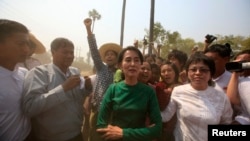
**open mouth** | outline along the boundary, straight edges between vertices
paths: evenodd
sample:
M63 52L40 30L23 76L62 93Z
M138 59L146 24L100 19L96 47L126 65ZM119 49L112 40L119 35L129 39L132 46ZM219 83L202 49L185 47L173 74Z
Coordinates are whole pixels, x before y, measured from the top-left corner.
M136 72L136 69L130 69L127 71L132 72Z

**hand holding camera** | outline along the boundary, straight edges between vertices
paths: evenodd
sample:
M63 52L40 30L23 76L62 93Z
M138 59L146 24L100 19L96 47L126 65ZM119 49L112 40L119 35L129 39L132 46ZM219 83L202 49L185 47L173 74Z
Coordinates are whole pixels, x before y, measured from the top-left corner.
M228 62L225 67L226 67L227 70L233 72L241 72L245 70L250 69L250 62L244 61L239 61L237 62Z
M204 37L206 38L205 42L209 44L213 42L213 41L217 39L218 38L212 35L208 34Z

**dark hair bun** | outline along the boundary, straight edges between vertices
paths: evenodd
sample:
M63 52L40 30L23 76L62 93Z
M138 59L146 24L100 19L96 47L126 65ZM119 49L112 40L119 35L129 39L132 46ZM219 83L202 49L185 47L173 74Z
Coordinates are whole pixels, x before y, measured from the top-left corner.
M225 43L225 45L226 47L231 48L231 45L229 43Z

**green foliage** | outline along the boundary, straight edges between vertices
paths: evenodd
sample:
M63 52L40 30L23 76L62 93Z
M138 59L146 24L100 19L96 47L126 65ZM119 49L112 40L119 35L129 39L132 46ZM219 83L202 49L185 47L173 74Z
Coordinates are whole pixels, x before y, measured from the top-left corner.
M158 22L156 22L154 26L154 43L156 43L161 45L160 52L160 56L164 58L165 58L170 51L174 49L177 49L185 52L189 55L191 54L191 50L192 50L194 46L198 46L198 50L202 51L204 46L204 42L196 42L194 39L190 38L183 39L178 31L170 32L172 31L166 31L162 25ZM219 34L216 34L217 40L216 40L211 44L217 44L215 43L222 44L228 43L230 44L233 51L239 51L247 49L250 49L250 36L248 37L229 35L223 36ZM149 30L145 28L146 35L144 36L149 37ZM139 43L139 47L142 46L140 41ZM205 42L205 37L204 40Z
M91 9L93 10L88 12L90 13L88 13L90 18L92 18L93 21L98 20L102 19L101 18L101 15L98 13L96 9Z
M98 10L93 9L92 11L88 11L90 12L88 13L90 18L92 18L93 21L92 26L92 33L94 30L94 25L96 20L100 20L101 19L101 15L96 11Z
M243 50L250 49L250 35L249 37L242 40L241 43L242 47L241 45L241 50Z

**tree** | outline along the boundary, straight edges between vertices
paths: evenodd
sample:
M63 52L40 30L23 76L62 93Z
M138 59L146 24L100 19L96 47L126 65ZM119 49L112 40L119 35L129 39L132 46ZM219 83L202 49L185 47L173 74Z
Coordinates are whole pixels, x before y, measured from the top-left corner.
M248 38L246 37L240 36L228 35L224 36L220 35L215 35L218 37L216 42L214 43L222 44L229 43L234 53L236 53L240 51L248 48L249 50L250 46L249 47L250 43L249 41L248 41L249 43L247 44L247 40L249 40L250 40L249 36Z
M190 38L185 38L187 39L181 39L181 44L177 44L177 49L182 51L188 54L189 56L192 52L193 47L196 45L196 44L194 40Z
M169 31L167 31L166 36L167 40L169 44L177 44L181 39L181 34L179 32L175 31L172 33Z
M157 48L158 47L161 47L162 47L162 46L164 43L166 39L166 31L163 26L162 26L160 22L156 22L153 27L153 34L154 32L153 38L153 42L157 44L157 46L157 47L150 46L152 47L152 51L154 51L154 53L158 56L160 56L158 48ZM148 29L144 29L146 33L145 38L144 36L144 40L147 40L149 37L150 31ZM147 45L146 43L145 45Z
M94 30L94 25L96 20L100 20L101 19L101 15L94 9L92 11L88 11L90 12L88 13L90 18L92 18L93 22L92 27L92 34Z
M165 29L160 31L162 31L162 34L161 32L160 36L162 43L161 52L161 56L166 56L170 51L174 49L178 49L182 48L183 44L180 33L176 31L172 32L172 33L169 31L165 31Z
M249 37L243 40L242 43L242 50L250 49L250 35Z
M198 50L201 51L204 46L204 42L195 42L195 40L191 38L182 39L181 34L177 31L172 32L170 31L166 31L159 21L154 24L153 33L154 33L153 38L153 42L157 44L157 46L156 47L152 46L153 51L156 50L158 51L154 52L158 54L155 54L164 58L168 53L174 49L177 49L183 51L189 55L190 55L194 46L198 46ZM222 44L229 43L234 53L236 53L241 50L250 49L250 36L248 37L240 36L228 35L224 36L217 34L216 33L217 40L216 40L211 44ZM144 30L146 33L144 39L138 41L138 48L142 48L144 54L145 50L148 46L150 41L148 41L150 34L149 30L145 28ZM205 37L204 40L205 42Z
M172 32L168 31L165 34L165 39L163 43L162 49L161 56L166 56L166 54L167 54L174 49L178 49L182 48L183 44L184 44L181 38L181 34L179 32L175 31L171 33Z

